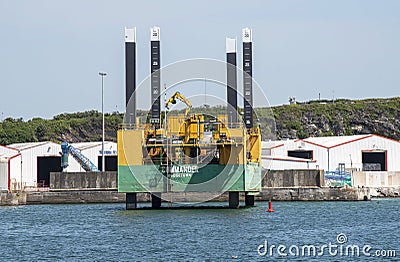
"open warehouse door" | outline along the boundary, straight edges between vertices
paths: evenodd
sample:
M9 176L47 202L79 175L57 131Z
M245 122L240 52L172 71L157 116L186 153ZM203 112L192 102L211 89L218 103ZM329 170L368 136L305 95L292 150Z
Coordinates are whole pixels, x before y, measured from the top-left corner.
M362 153L362 157L363 171L387 171L387 151L363 151Z
M45 156L39 157L38 155L37 160L37 180L38 186L40 186L44 187L49 186L50 182L50 172L60 172L62 171L61 162L61 157L57 156Z

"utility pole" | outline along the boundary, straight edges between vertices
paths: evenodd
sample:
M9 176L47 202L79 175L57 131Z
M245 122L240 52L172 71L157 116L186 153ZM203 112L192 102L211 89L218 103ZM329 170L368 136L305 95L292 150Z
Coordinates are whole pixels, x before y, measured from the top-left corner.
M105 131L105 127L104 110L104 77L108 74L105 72L99 72L99 76L100 75L102 80L101 84L102 88L102 172L105 172L105 160L104 149Z

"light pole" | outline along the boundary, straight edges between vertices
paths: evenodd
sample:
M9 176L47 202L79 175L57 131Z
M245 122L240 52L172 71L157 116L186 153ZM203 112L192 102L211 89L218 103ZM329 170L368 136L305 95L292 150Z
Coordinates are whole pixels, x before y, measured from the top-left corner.
M105 172L105 164L104 147L105 129L104 124L105 123L104 116L104 77L108 74L105 72L99 72L100 77L101 75L102 83L102 119L102 172Z

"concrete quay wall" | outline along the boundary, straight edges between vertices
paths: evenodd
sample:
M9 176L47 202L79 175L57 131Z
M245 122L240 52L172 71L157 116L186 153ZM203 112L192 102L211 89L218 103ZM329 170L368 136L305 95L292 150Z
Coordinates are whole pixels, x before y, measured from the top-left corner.
M46 204L71 204L94 203L124 203L126 198L126 193L118 193L116 190L62 190L57 191L37 192L26 192L15 194L1 194L0 205ZM254 197L256 201L266 201L270 200L277 201L348 201L369 200L371 196L369 188L327 188L311 187L296 188L292 187L290 188L264 188L262 193ZM190 202L194 203L207 201L224 202L228 202L228 193L219 194L210 192L208 193L201 193L192 192L188 193L164 193L162 197L173 202ZM138 202L151 202L151 196L147 193L137 193ZM244 201L244 193L240 193L240 201Z
M50 189L59 189L63 190L74 189L96 189L117 189L117 182L118 176L116 171L112 172L109 171L105 172L50 172Z
M0 193L0 206L21 205L26 204L26 193Z
M286 187L321 187L325 185L324 178L324 170L317 170L306 169L302 170L263 170L263 174L262 187L271 187L275 188Z
M27 193L26 200L26 204L68 204L91 203L120 203L125 202L125 194L114 191L87 191L76 190L72 191L60 191L38 192L31 192Z
M36 192L25 192L13 194L2 193L0 200L0 205L37 204L64 204L87 203L124 203L126 198L126 194L117 192L117 172L90 172L68 173L55 172L50 174L50 191ZM263 192L254 197L256 201L266 201L270 200L279 201L353 201L369 199L373 196L399 196L399 190L391 189L370 189L366 187L348 188L335 188L321 187L324 183L324 178L323 171L319 170L280 170L266 172L262 182L263 184ZM173 200L171 202L192 202L217 201L224 202L228 201L228 193L223 194L210 192L206 193L197 193L193 192L187 193L184 192L180 193L163 194L163 199ZM147 193L138 193L137 198L138 202L151 202L151 196ZM242 192L239 199L244 202L244 195Z
M315 187L297 187L299 188L291 187L288 188L264 188L261 194L255 197L256 200L262 200L266 201L270 199L276 201L350 201L371 200L370 188L345 188Z
M353 181L353 186L360 187L362 186L367 187L374 187L378 188L391 187L400 187L400 172L375 171L356 171L352 173Z
M255 201L266 201L270 200L277 201L349 201L370 200L369 188L358 189L350 188L321 188L315 187L313 188L282 188L264 189L263 192L255 197ZM61 191L39 192L28 192L26 198L26 204L65 204L88 203L124 203L126 198L125 193L119 193L115 191L82 191ZM191 192L189 193L163 193L162 198L173 202L192 203L209 201L220 202L228 202L228 193L219 194L210 192L204 193ZM137 193L137 202L151 202L151 197L149 193ZM240 193L240 200L244 202L244 193Z
M84 190L89 189L117 189L118 181L118 177L117 172L52 172L50 175L50 189L64 190L75 189L80 189ZM265 187L320 187L324 185L324 174L323 170L264 170L262 184Z

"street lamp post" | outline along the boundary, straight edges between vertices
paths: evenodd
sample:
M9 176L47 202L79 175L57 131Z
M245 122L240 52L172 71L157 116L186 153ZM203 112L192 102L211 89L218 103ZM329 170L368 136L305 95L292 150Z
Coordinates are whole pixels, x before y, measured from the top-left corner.
M104 148L105 130L104 110L104 77L108 74L105 72L99 72L100 77L101 75L102 83L102 120L102 172L105 172L105 161Z

